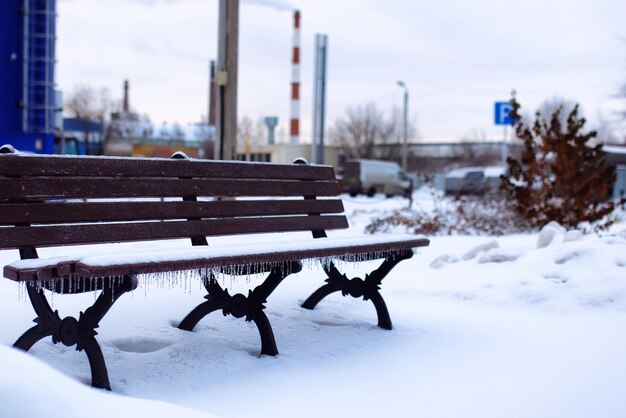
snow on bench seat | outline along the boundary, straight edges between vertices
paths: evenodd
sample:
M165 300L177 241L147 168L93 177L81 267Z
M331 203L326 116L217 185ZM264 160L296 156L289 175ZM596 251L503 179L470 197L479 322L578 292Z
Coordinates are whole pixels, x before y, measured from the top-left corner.
M4 270L5 277L17 281L48 280L65 276L88 277L105 277L202 269L227 269L236 266L253 266L258 271L262 271L262 267L281 262L308 259L340 258L349 261L360 261L383 258L398 251L429 245L425 237L402 234L390 234L390 235L326 238L291 241L269 242L262 245L246 245L215 247L197 247L182 249L102 254L98 255L57 257L46 259L19 260L6 266Z

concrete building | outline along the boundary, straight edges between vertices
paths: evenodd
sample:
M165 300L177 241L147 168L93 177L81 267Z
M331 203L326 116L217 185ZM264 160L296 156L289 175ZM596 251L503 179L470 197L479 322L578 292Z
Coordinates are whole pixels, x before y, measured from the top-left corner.
M311 144L295 144L289 143L287 144L279 144L255 146L251 146L244 150L241 146L237 150L236 160L244 161L258 161L289 164L299 157L305 158L307 161L311 161ZM343 165L343 160L341 151L339 147L331 146L324 147L324 161L326 165L332 165L337 173Z

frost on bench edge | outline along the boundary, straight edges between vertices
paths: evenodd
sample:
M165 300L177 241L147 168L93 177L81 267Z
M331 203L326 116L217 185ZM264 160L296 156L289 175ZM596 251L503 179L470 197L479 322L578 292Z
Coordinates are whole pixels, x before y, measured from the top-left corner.
M279 261L229 265L216 267L196 269L190 269L153 273L138 274L137 277L145 295L152 288L183 289L185 293L190 294L194 288L201 289L203 285L203 278L214 277L228 287L228 282L232 285L243 277L247 284L262 277L268 271L286 265L288 275L291 274L289 261L298 261L296 260L283 260ZM48 280L20 281L19 291L20 299L26 298L26 286L33 286L37 289L60 288L59 294L72 293L79 288L79 284L88 281L87 288L92 289L98 287L96 281L101 280L108 280L108 284L114 287L123 280L121 276L103 277L90 277L68 276L70 277ZM389 250L347 255L336 257L318 257L301 260L304 267L308 269L322 269L333 263L339 267L345 265L379 260L405 253L406 249ZM94 289L94 293L99 291Z

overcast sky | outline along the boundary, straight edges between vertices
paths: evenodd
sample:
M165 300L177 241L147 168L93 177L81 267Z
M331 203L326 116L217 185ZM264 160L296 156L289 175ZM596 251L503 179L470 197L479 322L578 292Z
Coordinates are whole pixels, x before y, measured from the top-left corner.
M626 80L626 0L524 0L519 2L487 0L460 1L448 0L241 0L238 115L257 118L269 115L279 116L279 126L287 133L290 97L292 10L296 8L302 12L302 140L311 141L313 45L315 33L328 34L327 127L348 108L372 102L385 112L402 105L402 90L395 82L403 79L410 91L409 115L415 120L422 140L501 138L503 129L493 124L493 102L508 99L514 87L525 110L534 111L544 100L557 96L579 102L591 123L616 120L614 112L621 102L612 97ZM121 98L123 79L130 79L132 108L159 124L164 121L184 124L197 121L207 112L208 65L217 56L217 0L60 0L58 4L57 83L67 96L78 84L109 88L114 97Z

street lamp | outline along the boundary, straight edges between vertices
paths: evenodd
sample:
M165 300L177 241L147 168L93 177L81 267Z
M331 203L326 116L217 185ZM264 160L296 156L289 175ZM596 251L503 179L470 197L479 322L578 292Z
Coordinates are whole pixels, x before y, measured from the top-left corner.
M403 113L403 132L402 155L402 167L405 172L407 171L407 148L408 126L408 89L406 85L403 81L397 81L398 85L403 88L404 92Z

